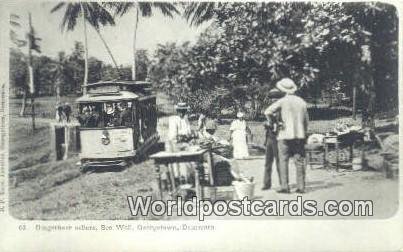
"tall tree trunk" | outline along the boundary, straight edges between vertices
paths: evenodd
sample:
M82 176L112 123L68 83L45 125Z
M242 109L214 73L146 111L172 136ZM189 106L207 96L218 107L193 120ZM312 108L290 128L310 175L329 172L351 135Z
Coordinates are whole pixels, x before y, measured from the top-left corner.
M133 42L133 52L132 69L132 80L135 81L136 79L136 42L137 32L139 16L138 15L139 10L137 4L134 9L135 13L135 23L134 27Z
M34 99L34 94L32 94L31 99L31 106L32 122L32 129L34 130L36 129L35 122L35 106L34 101L35 97Z
M26 107L27 95L27 91L25 87L23 90L23 92L22 103L20 111L20 113L19 113L22 118L25 114Z
M357 108L356 103L356 95L357 97L356 92L357 94L356 82L353 87L353 108L352 117L355 121L356 117L356 112Z
M56 82L56 104L59 104L61 95L60 92L61 94L61 83L58 79Z
M83 91L84 96L87 92L88 74L88 40L87 36L86 17L85 19L86 12L81 2L80 4L82 15L83 28L84 36L84 53L85 51L84 61L85 67L84 72Z
M120 77L122 77L122 76L116 61L110 49L103 36L102 35L99 30L94 27L94 29L103 43L111 59L112 60L117 72Z
M31 43L35 42L32 40L33 32L31 16L31 12L28 13L29 17L29 25L30 35L28 41L28 69L29 83L29 87L31 98L31 108L32 126L32 130L35 130L35 114L34 103L35 93L34 80L34 76L32 64L32 51L31 51L33 44Z
M252 119L256 119L256 101L254 97L252 97L251 102L251 111L250 115Z

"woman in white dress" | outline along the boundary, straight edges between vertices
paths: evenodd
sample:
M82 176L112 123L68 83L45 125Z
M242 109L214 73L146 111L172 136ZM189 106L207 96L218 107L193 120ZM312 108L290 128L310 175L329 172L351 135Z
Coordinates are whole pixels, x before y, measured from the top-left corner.
M238 112L237 115L237 119L232 122L230 127L230 131L231 135L230 140L232 140L233 150L233 158L236 159L244 159L248 157L249 157L248 147L247 142L247 133L251 131L248 127L244 118L244 113L242 112Z

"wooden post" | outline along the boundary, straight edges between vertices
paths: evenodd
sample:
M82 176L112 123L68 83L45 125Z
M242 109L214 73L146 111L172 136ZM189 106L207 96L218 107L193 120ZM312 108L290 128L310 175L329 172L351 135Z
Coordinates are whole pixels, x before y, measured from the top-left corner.
M207 153L207 160L208 168L210 183L211 186L214 186L214 182L213 165L214 165L213 162L213 158L211 150L210 149Z
M161 201L163 198L162 184L161 177L161 172L160 165L158 164L155 165L155 171L157 180L157 184L158 196L159 194Z
M55 160L65 160L71 157L71 153L78 153L80 150L80 145L78 136L79 132L79 128L78 124L74 123L67 123L69 124L61 123L50 123L50 130L51 150L55 152ZM63 130L64 134L64 138L60 139L57 130ZM64 146L63 151L64 151L61 156L57 155L62 151L62 146Z
M64 131L64 147L65 145L64 151L63 160L67 160L68 156L69 149L70 135L70 128L66 125L63 127Z
M56 135L55 128L53 123L51 123L49 128L50 132L50 143L51 155L52 159L57 160L57 152ZM53 158L53 152L55 156Z
M31 100L31 106L32 122L32 129L34 130L36 129L35 122L35 109L34 98L34 94L30 94L32 95Z
M340 140L336 139L335 147L336 151L336 171L340 170L339 169L339 141Z
M352 117L355 121L356 119L356 109L357 111L356 102L356 85L354 85L353 88L353 110Z
M195 172L195 186L196 196L197 200L201 200L201 196L200 183L200 178L199 169L200 168L196 167Z

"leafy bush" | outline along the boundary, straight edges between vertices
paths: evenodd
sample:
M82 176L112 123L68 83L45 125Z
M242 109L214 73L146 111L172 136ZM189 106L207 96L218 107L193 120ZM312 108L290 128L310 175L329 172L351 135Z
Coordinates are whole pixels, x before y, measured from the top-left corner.
M396 9L392 6L379 3L237 3L206 4L215 22L202 34L193 46L188 43L181 45L172 44L160 45L155 55L156 59L153 64L152 78L160 88L166 91L176 100L187 100L195 110L221 111L224 107L236 110L246 110L251 118L258 117L263 107L267 104L266 95L269 89L282 77L291 77L301 88L301 95L306 96L320 97L323 90L330 90L335 83L341 87L339 91L352 97L352 86L360 87L359 95L365 100L376 90L380 90L377 100L389 106L397 107L397 93L388 92L397 88L397 18ZM221 95L215 97L216 90L222 90ZM392 87L386 89L384 85ZM373 75L374 71L380 74Z

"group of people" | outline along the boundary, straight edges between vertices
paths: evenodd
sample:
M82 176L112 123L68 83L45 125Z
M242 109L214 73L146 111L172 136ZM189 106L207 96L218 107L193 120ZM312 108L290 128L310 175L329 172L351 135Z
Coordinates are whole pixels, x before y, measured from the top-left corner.
M107 103L104 110L101 108L97 109L97 107L93 105L87 105L83 107L78 119L80 123L83 127L104 127L127 126L131 126L132 118L132 114L128 106L127 102L121 102L118 104Z
M308 120L307 104L303 99L295 94L297 90L297 86L294 81L288 78L284 78L276 83L276 87L268 93L271 103L264 113L267 119L265 123L266 133L265 148L266 146L266 157L263 190L271 189L272 185L272 169L274 163L279 174L280 188L277 193L290 193L289 180L289 159L293 157L297 172L297 193L305 193L305 140L307 136ZM248 147L248 135L253 142L251 131L246 122L244 113L239 111L237 114L237 119L232 122L229 129L230 133L229 139L233 147L233 159L244 159L249 156ZM169 120L169 126L168 137L169 141L177 143L186 142L191 138L195 137L190 125L187 115L189 108L186 103L177 103L176 110L178 115L172 116ZM199 138L218 139L213 135L217 127L214 120L202 114L199 118L197 132Z

